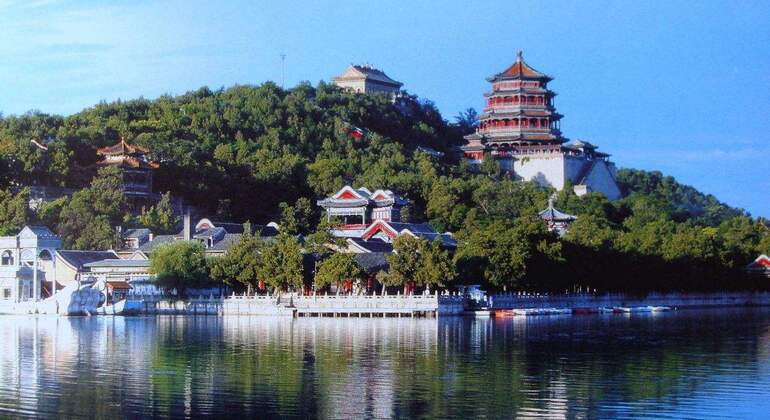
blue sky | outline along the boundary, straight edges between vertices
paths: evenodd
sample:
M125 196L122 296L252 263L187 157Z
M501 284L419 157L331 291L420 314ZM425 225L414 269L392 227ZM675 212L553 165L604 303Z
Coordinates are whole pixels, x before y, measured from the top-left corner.
M515 60L515 51L522 48L526 62L556 79L550 84L559 94L555 105L564 116L561 129L568 138L589 140L613 155L618 166L658 169L757 216L770 217L770 9L769 1L610 1L606 2L478 1L269 1L116 1L0 0L0 112L8 116L34 109L67 115L103 100L153 98L165 93L177 94L203 86L217 87L280 80L280 53L286 52L286 85L327 80L352 63L372 63L404 83L406 90L434 101L448 119L467 107L481 108L488 75L499 72Z

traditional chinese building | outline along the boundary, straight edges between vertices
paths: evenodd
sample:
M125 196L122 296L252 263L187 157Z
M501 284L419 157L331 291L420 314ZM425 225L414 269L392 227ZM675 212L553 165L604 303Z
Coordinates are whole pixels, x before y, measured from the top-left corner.
M570 225L577 217L560 211L555 208L553 204L553 198L549 198L548 206L549 207L539 213L539 218L547 223L549 231L554 232L561 236L565 235Z
M158 163L149 159L147 150L139 146L131 145L122 139L118 144L98 149L97 154L101 157L96 166L118 166L122 171L124 193L131 207L135 209L154 204L157 198L152 191L153 171L159 167Z
M347 239L348 251L360 253L382 252L387 253L393 251L392 243L395 238L405 234L425 239L429 241L439 238L446 248L456 248L456 242L450 233L440 234L429 223L411 223L401 222L400 215L401 209L409 203L406 199L389 190L377 190L373 192L365 188L355 189L349 186L345 186L335 194L316 203L326 211L327 219L337 218L343 223L331 231L332 235Z
M745 267L745 271L750 275L761 277L764 277L770 279L770 257L763 254L758 256L754 261Z
M468 143L462 147L463 155L473 164L479 164L486 158L495 158L500 164L501 168L511 173L518 179L536 182L562 190L569 180L575 187L575 192L581 195L592 191L601 192L612 200L620 198L621 192L615 179L615 167L607 154L595 151L597 147L586 142L566 144L569 140L562 136L560 122L563 116L557 112L554 103L555 92L548 88L551 77L534 69L523 60L522 54L518 51L516 62L502 72L487 78L492 85L491 91L485 94L486 104L475 132L465 137Z
M394 80L387 76L383 71L368 65L351 65L340 75L333 78L334 84L342 88L351 90L357 93L366 93L364 94L379 93L388 94L395 97L399 94L402 83Z

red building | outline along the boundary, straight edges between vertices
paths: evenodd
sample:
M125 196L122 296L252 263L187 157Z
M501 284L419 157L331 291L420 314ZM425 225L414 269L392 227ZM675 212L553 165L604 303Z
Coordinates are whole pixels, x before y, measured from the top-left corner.
M122 176L124 193L129 204L133 209L138 209L142 206L152 206L158 198L152 191L153 170L158 169L159 165L148 157L149 151L139 146L130 144L122 139L118 144L98 149L97 154L101 157L96 166L104 167L109 166L119 166Z
M475 132L465 137L467 144L461 147L464 156L472 165L480 164L486 156L491 156L500 164L500 168L519 180L531 181L560 190L571 183L578 195L594 192L601 192L612 201L623 196L615 178L616 169L608 154L597 151L596 146L584 141L578 141L566 145L567 140L562 134L560 124L562 117L556 110L554 104L555 93L548 88L551 77L534 69L524 61L519 50L515 62L505 70L486 79L492 84L492 91L485 93L486 103Z
M547 87L552 78L532 68L523 59L519 50L515 63L502 72L488 78L492 85L492 91L485 93L486 105L480 117L476 132L465 137L469 143L462 148L466 157L473 160L482 161L484 152L489 152L493 155L503 157L511 155L527 154L530 150L559 152L561 144L566 141L561 134L558 121L563 117L556 112L553 101L556 94Z

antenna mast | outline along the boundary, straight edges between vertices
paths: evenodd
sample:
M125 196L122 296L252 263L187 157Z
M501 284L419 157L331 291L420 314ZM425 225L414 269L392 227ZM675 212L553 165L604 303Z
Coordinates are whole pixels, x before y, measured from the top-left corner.
M281 60L281 88L284 89L285 81L285 60L286 56L285 52L280 54Z

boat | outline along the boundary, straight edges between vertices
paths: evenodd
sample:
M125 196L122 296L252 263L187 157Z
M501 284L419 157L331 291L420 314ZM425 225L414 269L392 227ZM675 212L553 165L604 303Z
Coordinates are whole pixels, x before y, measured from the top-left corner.
M513 309L513 315L524 316L549 315L558 315L571 314L573 309L565 308L526 308L524 309Z
M599 308L585 307L574 307L576 308L572 308L572 313L575 314L582 314L580 315L587 314L594 314L598 312L599 312Z
M104 304L96 309L96 314L103 315L123 315L126 311L128 299L124 299L110 304Z
M636 307L617 307L613 308L613 313L644 313L659 312L671 310L671 308L667 306L638 306Z

